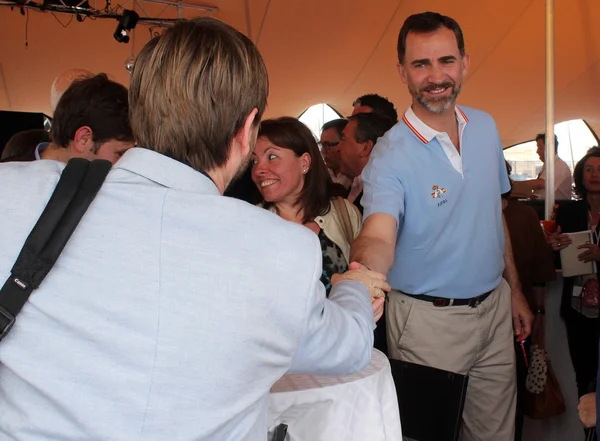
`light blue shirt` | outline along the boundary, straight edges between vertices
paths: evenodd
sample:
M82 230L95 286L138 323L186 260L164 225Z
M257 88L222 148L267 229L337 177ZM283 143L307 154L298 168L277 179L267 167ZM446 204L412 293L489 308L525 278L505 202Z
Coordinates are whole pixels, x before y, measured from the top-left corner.
M373 314L369 290L358 282L347 280L335 284L328 299L322 282L322 252L317 235L304 227L236 199L221 196L215 184L204 175L183 164L144 148L129 149L114 167L48 276L25 304L10 334L0 343L0 440L5 441L109 441L267 441L270 387L287 372L321 375L344 375L358 372L370 363L373 344ZM6 280L24 242L50 198L65 164L57 161L43 160L0 164L0 278Z
M386 213L394 217L398 224L398 235L393 266L388 275L388 281L395 289L412 294L423 294L446 298L471 298L493 289L500 283L504 267L504 239L500 195L509 190L510 186L504 162L502 147L494 120L487 113L469 108L456 109L461 146L459 158L451 157L459 153L448 149L448 134L437 132L427 126L409 109L400 121L378 141L363 172L364 194L362 200L365 219L373 213Z

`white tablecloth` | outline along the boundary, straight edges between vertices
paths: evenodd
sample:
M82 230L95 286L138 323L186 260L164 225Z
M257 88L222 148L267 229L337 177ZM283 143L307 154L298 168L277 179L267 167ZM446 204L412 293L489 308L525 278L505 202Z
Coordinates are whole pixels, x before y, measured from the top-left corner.
M271 434L274 427L281 423L289 425L286 441L402 441L402 437L397 398L389 363L385 355L374 349L370 365L358 374L338 377L329 376L289 375L283 377L271 388L269 420Z

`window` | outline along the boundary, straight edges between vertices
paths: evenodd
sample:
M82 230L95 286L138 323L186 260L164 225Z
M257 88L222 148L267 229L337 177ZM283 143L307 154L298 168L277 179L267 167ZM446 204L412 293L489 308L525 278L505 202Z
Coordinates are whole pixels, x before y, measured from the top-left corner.
M586 153L589 148L598 145L597 138L590 128L582 119L563 122L555 125L555 133L558 139L558 149L557 156L567 163L572 173L576 164ZM521 180L536 179L542 168L543 164L536 153L537 147L535 141L529 141L508 148L504 150L505 159L512 165L512 172L511 179L517 181Z
M313 105L300 115L299 120L307 126L318 140L320 138L321 128L326 122L343 117L330 106L324 103L322 104Z

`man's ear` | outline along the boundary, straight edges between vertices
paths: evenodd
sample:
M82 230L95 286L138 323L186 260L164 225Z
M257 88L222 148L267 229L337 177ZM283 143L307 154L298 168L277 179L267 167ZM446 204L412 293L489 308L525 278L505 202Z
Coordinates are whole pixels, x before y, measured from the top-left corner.
M406 74L406 72L404 67L399 61L397 64L397 69L401 78L402 82L405 84L407 83Z
M470 64L470 58L469 54L465 54L462 58L463 76L465 76L467 75Z
M361 157L368 157L371 153L374 146L374 144L371 140L367 140L363 145L360 154Z
M254 125L256 116L258 112L258 108L254 108L250 113L245 119L242 127L234 137L240 147L240 153L243 158L250 154L256 141L258 131L258 127Z
M79 153L84 153L93 150L93 132L89 126L82 126L76 131L73 139L73 143L75 150Z

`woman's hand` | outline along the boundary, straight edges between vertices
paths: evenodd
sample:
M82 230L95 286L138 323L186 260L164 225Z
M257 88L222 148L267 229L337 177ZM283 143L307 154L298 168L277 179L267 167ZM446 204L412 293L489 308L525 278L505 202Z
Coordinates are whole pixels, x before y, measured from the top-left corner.
M558 251L563 249L570 245L572 241L568 234L561 234L561 229L559 226L556 231L549 236L548 240L550 245L554 251Z
M583 262L600 261L600 249L598 245L592 244L583 244L577 247L579 249L583 249L587 250L578 255L578 259Z

